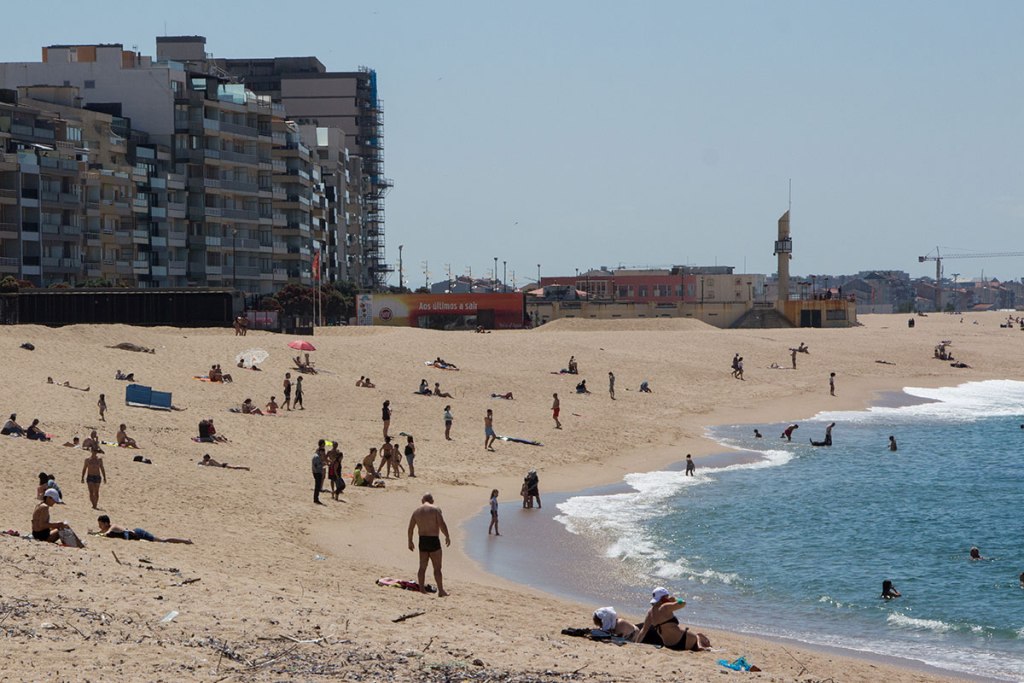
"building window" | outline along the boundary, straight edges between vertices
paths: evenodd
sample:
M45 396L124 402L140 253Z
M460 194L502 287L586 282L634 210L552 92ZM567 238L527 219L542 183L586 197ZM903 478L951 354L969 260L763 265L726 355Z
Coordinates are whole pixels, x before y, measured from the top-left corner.
M642 285L640 286L639 287L639 297L643 298L647 297L647 287L643 285Z
M847 316L845 308L841 309L834 309L826 311L826 320L847 320Z
M95 80L85 80L84 83L84 88L87 89L94 89L95 87Z

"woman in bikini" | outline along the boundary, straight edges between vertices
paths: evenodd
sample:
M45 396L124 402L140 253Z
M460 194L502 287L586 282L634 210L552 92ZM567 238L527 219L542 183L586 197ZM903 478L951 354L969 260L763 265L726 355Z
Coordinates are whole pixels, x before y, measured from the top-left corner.
M685 607L685 601L675 598L665 588L659 587L652 592L651 606L647 614L642 628L636 638L637 642L647 642L649 631L654 630L660 638L663 645L668 649L683 651L699 651L710 646L705 635L693 632L687 627L681 628L679 622L674 612Z

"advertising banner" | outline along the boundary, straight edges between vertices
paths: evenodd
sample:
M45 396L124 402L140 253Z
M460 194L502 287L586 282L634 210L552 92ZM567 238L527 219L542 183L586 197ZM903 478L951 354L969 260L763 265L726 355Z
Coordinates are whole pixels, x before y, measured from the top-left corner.
M359 324L364 324L364 303L374 325L405 326L451 330L481 327L485 329L517 329L523 327L525 315L524 296L520 293L504 294L385 294L361 295L357 303Z

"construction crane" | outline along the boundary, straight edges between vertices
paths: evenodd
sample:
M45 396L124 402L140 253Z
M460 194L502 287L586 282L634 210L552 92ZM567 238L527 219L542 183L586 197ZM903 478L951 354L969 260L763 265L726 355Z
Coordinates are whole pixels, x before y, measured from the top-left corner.
M942 255L939 250L937 246L934 251L934 255L930 254L918 257L919 263L930 261L935 261L936 265L935 311L941 311L942 275L942 261L949 259L964 259L981 258L1004 257L1020 257L1024 256L1024 252L998 252L976 253L955 253Z

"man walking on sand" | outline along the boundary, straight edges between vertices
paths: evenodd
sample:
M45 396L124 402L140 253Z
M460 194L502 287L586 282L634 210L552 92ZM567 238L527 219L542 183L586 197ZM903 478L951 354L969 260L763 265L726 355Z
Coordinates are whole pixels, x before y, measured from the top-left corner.
M91 449L90 456L84 460L83 468L81 476L82 483L87 483L90 499L93 509L98 509L99 492L101 483L106 483L106 476L102 458L98 457L96 447Z
M615 377L612 371L608 372L609 384L609 394L611 399L615 401Z
M493 428L493 413L492 409L487 409L484 420L485 430L485 450L494 451L493 444L496 439L496 434Z
M560 401L557 393L553 393L552 414L555 424L555 429L561 429L562 426L559 420L560 408Z
M419 565L417 577L420 592L424 592L426 569L429 561L432 565L439 598L449 595L443 588L442 565L442 548L439 535L443 534L445 538L445 546L450 546L450 535L441 510L435 506L432 494L426 492L421 499L421 505L412 513L408 528L408 545L410 552L416 549L413 538L414 530L419 529Z
M830 395L835 397L835 379L836 373L831 371L829 379Z

